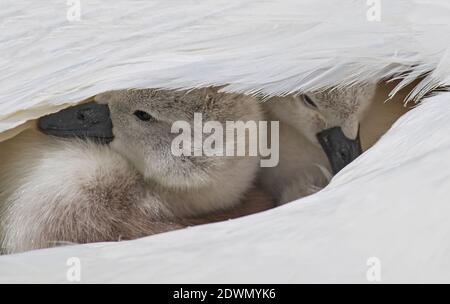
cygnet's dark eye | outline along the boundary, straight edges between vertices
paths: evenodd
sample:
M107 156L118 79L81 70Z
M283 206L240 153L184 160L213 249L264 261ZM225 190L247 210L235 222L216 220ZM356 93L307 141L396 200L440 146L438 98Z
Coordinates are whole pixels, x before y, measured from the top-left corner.
M154 118L151 115L146 112L138 110L134 112L134 115L139 119L142 121L143 121L147 122L152 120Z
M305 104L310 107L313 108L317 109L318 108L317 106L311 98L307 95L303 95L303 99Z

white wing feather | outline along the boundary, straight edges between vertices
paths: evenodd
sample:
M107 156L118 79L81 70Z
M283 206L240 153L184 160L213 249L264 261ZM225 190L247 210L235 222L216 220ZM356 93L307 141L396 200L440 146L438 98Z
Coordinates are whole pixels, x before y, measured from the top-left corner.
M420 97L431 88L450 81L450 5L447 0L381 0L381 20L370 22L366 17L371 6L364 1L346 0L289 0L279 1L257 0L229 0L207 1L194 0L116 1L97 0L81 1L81 21L69 22L66 15L70 7L63 1L3 0L0 4L0 64L2 71L0 78L0 132L39 115L28 110L38 108L54 111L51 106L77 102L100 92L112 89L150 87L188 88L210 85L228 85L224 90L272 95L339 85L343 86L360 81L401 76L404 80L397 88L403 87L421 75L431 73L417 87L410 99ZM18 119L10 117L23 109L27 110L25 117Z

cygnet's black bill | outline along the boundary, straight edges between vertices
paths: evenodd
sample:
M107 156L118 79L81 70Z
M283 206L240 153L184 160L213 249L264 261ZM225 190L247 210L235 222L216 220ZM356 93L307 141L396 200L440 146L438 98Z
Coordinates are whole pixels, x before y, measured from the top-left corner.
M91 139L101 143L110 143L114 138L112 130L113 126L110 115L110 111L108 106L99 104L95 102L91 102L89 103L83 104L65 109L57 113L48 115L38 120L38 128L45 134L58 137L69 138L74 137L84 139Z
M362 151L359 134L354 140L347 138L340 127L334 127L323 131L317 134L318 139L330 162L333 173L334 174L338 173L341 170L360 155L361 155Z

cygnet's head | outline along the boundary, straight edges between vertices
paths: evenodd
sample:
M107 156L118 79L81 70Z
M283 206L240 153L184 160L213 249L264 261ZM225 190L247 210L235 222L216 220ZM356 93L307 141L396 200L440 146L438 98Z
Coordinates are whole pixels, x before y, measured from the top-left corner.
M230 120L255 121L261 120L261 111L257 101L242 95L219 93L217 88L206 88L186 91L146 89L142 90L127 90L111 91L97 95L94 102L79 105L45 117L40 120L39 127L46 134L62 137L76 137L92 139L109 144L111 148L130 161L145 178L153 180L165 186L176 187L182 187L203 186L229 168L241 165L257 166L257 160L254 156L248 163L249 157L209 157L204 155L198 156L177 156L172 153L172 141L180 134L171 132L173 122L180 121L189 123L193 132L194 113L201 113L203 117L203 122L216 121L223 123ZM208 136L204 134L203 139Z
M282 121L292 126L309 141L316 146L322 147L330 160L334 173L336 173L361 153L359 134L359 129L360 123L368 109L374 97L376 89L376 84L372 83L368 83L344 88L336 88L327 90L292 96L288 98L275 98L274 102L270 102L269 107L272 112Z

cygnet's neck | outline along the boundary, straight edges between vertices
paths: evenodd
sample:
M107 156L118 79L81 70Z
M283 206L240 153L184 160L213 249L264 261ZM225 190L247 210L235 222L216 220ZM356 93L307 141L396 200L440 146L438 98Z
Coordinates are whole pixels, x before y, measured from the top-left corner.
M187 187L188 186L180 187L166 186L151 180L147 182L150 191L158 194L175 217L183 217L196 216L229 209L239 204L244 194L252 185L257 172L259 159L256 157L234 157L234 159L229 161L236 163L225 166L221 171L211 176L203 185Z
M302 133L288 123L282 121L273 113L270 110L267 117L271 120L280 121L279 145L280 153L280 157L278 166L270 168L263 168L263 173L260 180L262 187L269 191L275 199L280 199L280 195L288 185L294 183L293 187L302 188L306 188L312 179L323 179L323 175L321 171L320 167L330 170L329 162L323 150L309 141ZM274 142L272 138L271 142L272 146Z

